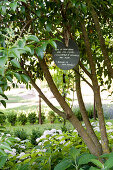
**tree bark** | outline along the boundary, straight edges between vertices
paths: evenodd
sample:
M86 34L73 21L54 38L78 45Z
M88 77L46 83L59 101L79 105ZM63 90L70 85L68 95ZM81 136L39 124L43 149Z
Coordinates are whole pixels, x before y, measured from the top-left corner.
M100 43L100 45L103 55L105 59L105 62L104 63L107 67L109 76L113 79L113 68L110 61L108 53L106 48L105 41L102 34L101 28L99 22L98 16L96 12L93 7L92 2L91 4L91 0L87 0L87 3L90 9L90 11L94 21L96 30L97 32Z
M39 124L42 124L41 113L41 96L39 94Z
M88 117L86 109L84 103L82 96L80 82L80 76L75 72L76 89L77 97L81 113L82 117L86 127L86 130L89 135L92 139L95 145L96 147L97 145L97 150L98 148L100 154L102 154L102 148L101 144L100 144L98 139L92 127ZM77 70L79 71L79 67Z
M109 153L108 139L107 136L105 124L103 111L101 99L100 94L100 88L98 84L98 82L96 74L95 62L94 62L92 54L90 45L88 36L85 26L84 22L82 21L81 25L82 29L82 31L84 38L86 48L87 56L89 61L92 77L92 81L94 93L95 96L96 106L98 114L99 123L101 135L101 139L102 145L103 153Z

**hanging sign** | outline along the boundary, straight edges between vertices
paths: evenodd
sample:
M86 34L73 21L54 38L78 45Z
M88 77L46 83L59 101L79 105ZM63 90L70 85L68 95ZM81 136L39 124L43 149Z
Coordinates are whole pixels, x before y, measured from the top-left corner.
M53 49L53 59L55 63L60 69L65 70L69 70L73 68L78 64L79 60L79 51L78 47L74 41L70 39L69 42L68 47L65 46L65 43L63 38L62 42L58 41L56 42L57 46L57 49Z

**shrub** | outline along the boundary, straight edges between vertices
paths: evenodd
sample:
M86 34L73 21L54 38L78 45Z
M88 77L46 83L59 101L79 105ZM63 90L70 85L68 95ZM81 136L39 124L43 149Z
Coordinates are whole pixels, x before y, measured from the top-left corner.
M22 123L20 124L25 125L27 122L27 118L25 114L21 113L19 117L18 116L18 120Z
M79 120L82 121L82 116L79 108L74 107L73 110L74 113Z
M54 123L55 119L56 121L56 116L54 112L55 111L49 111L48 114L48 118L51 123Z
M42 134L39 130L32 129L34 130L32 130L31 139L31 144L36 145L37 144L36 139L40 137Z
M45 121L45 115L43 111L41 114L41 123L43 124ZM39 122L39 115L38 117L38 124Z
M37 116L36 118L36 113L34 112L32 112L28 114L28 119L30 123L34 124L36 122Z
M0 112L0 124L3 125L5 123L6 117L4 114L5 113Z
M12 127L13 125L14 127L17 120L17 114L15 113L9 113L11 114L7 115L8 122L11 123Z
M23 130L15 130L14 132L14 136L15 136L21 139L22 140L26 140L28 137L28 135L25 130L21 129Z

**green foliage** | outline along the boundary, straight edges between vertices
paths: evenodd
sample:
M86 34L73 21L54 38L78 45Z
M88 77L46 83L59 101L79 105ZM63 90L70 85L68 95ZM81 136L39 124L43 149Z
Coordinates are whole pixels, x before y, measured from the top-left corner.
M54 111L49 111L48 114L48 118L51 123L54 123L56 119L56 115L55 115Z
M16 130L14 131L14 135L22 140L26 140L28 137L27 133L26 132L23 128L22 130Z
M17 114L14 112L10 113L9 111L9 114L7 116L8 122L11 123L12 127L13 125L14 127L17 120Z
M31 124L34 124L36 122L37 118L36 113L34 112L32 112L28 114L28 119Z
M39 130L33 129L32 132L31 137L30 135L31 140L31 144L36 145L37 144L36 139L40 137L42 134Z
M25 125L27 122L27 118L25 114L21 113L18 118L18 120L22 123L20 124Z
M2 112L0 112L0 124L3 125L5 123L6 117L4 113Z

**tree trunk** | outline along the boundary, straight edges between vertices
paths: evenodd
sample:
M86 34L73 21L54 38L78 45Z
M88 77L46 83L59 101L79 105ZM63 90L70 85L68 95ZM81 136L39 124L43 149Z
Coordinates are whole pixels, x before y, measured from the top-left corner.
M53 94L59 103L60 105L63 109L66 115L66 117L72 124L77 130L79 134L82 138L86 144L89 149L91 153L97 156L101 155L100 154L99 151L91 138L87 133L85 129L83 127L81 123L74 114L71 109L65 101L61 94L59 92L55 85L51 76L48 69L46 64L43 58L43 60L42 60L38 58L42 69L44 73L44 75Z
M42 124L41 113L41 98L39 94L39 124Z
M90 0L87 0L87 3L90 9L90 11L94 21L96 30L97 32L100 43L100 45L104 58L105 58L104 63L107 67L109 76L113 79L113 70L109 57L106 47L104 38L103 37L101 29L99 22L98 16L95 10L94 9L92 4Z
M101 144L100 144L98 139L93 129L89 120L85 106L83 100L81 91L80 82L80 76L76 73L75 72L75 76L76 80L75 78L76 82L76 89L77 97L80 109L84 123L85 123L86 129L87 132L92 139L95 145L96 147L97 145L97 149L98 149L100 154L102 154L102 149ZM80 70L78 69L77 69L78 71Z
M82 31L84 38L86 48L87 56L89 61L92 77L92 81L94 93L95 96L96 106L98 114L99 123L101 135L102 148L104 153L109 153L108 139L107 136L105 124L103 111L102 106L100 94L100 87L99 87L97 78L96 73L95 62L94 62L92 54L90 45L88 36L85 26L84 22L82 21L81 25L82 27Z

